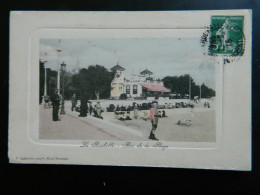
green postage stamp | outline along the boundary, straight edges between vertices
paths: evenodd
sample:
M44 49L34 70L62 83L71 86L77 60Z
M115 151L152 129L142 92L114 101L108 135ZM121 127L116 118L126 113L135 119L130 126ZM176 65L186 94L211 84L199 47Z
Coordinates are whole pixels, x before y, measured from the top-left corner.
M243 32L243 28L244 16L212 16L211 19L210 35L209 46L209 54L211 55L222 54L234 56L242 56L244 51L244 43L245 41Z

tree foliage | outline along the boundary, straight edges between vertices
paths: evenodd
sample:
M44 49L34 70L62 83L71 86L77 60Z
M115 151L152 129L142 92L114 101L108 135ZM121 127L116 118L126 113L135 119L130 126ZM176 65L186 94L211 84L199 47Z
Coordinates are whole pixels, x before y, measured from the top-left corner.
M57 87L57 71L54 71L49 68L46 69L47 75L47 95L49 95L50 96L54 91Z
M85 68L81 69L79 73L72 76L72 86L77 90L78 94L80 94L84 92L87 92L88 96L89 99L100 98L108 98L110 97L110 93L111 81L112 81L114 77L114 73L109 71L103 66L99 65L94 65L96 66L89 66L86 70Z
M89 97L86 98L91 99L100 98L105 99L110 97L111 83L116 73L108 70L103 66L99 65L94 65L87 68L83 68L76 74L71 74L67 72L63 72L61 75L60 85L61 95L63 88L63 73L64 75L64 93L65 99L70 99L74 92L79 98L85 91ZM189 85L190 75L186 74L181 76L168 76L163 78L164 86L170 89L171 93L180 94L183 98L185 94L189 94ZM57 71L47 68L47 95L51 95L57 86ZM42 97L44 94L44 84L45 70L44 63L40 61L39 63L40 67L40 80L40 94L39 101L41 104ZM215 91L207 86L203 83L201 86L201 92L202 98L206 98L215 96ZM200 96L200 86L196 84L191 77L191 98L194 98L194 96ZM124 98L123 96L120 98Z
M191 78L191 99L192 98L194 98L194 96L200 96L200 86L195 83L192 77L190 78L190 75L186 74L187 75L175 76L168 76L163 78L164 85L165 87L170 89L172 93L179 94L182 96L186 95L184 94L189 94L189 84ZM215 92L213 89L209 88L203 83L201 87L201 94L202 98L212 97L215 96Z
M212 97L216 95L215 91L213 89L209 88L203 83L201 86L201 93L202 97L203 97L207 98Z

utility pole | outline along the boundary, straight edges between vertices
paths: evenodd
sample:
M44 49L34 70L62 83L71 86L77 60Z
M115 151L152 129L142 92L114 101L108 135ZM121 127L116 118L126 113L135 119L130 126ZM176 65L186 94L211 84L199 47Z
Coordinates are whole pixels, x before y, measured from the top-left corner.
M47 73L46 69L47 69L45 65L45 77L44 90L44 96L47 96ZM44 65L46 62L48 61L44 61Z
M64 62L61 64L62 78L62 104L60 113L61 115L66 114L65 111L64 105L65 101L64 96L64 88L65 90L64 83L64 78L66 69L66 65Z
M45 65L47 61L44 61L42 62L44 66L44 93L42 97L42 103L40 103L45 105L44 102L46 101L44 101L47 95L47 81L46 70L46 66Z
M191 76L189 74L189 101L191 101Z

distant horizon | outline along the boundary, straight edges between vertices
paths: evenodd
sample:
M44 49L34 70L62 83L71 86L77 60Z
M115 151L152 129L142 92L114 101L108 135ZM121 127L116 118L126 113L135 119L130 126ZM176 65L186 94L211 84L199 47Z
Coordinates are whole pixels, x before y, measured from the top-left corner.
M197 85L204 83L209 87L215 90L215 68L213 63L207 60L207 59L202 53L199 41L197 38L127 38L123 39L61 39L59 45L59 39L40 39L40 60L47 61L46 67L57 71L57 64L61 64L63 62L67 65L66 69L70 72L78 66L78 68L87 68L92 65L92 66L99 65L103 66L109 70L118 63L118 64L124 68L126 73L138 75L143 70L147 69L154 73L152 77L157 79L161 79L167 76L179 76L189 74ZM57 56L57 49L61 49L62 51Z

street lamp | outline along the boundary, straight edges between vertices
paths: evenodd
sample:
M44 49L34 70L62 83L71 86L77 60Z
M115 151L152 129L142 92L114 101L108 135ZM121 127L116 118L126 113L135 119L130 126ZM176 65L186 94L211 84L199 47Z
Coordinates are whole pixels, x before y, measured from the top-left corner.
M47 75L46 68L47 70L46 65L47 61L40 61L43 63L44 67L44 93L42 97L42 103L44 106L45 109L46 107L46 100L49 100L49 96L47 94Z
M59 48L55 51L57 51L57 63L58 67L56 68L58 68L57 73L57 86L58 94L60 94L60 78L59 63L59 53L63 51L62 50L60 47L61 40L59 38Z
M47 75L46 68L47 70L46 66L44 67L45 71L45 77L44 81L45 79L44 86L44 96L48 95L47 94ZM44 66L45 64L45 63L48 61L44 61Z
M48 95L47 94L47 68L45 64L48 62L46 61L44 61L45 69L45 77L44 81L45 79L44 86L44 97L43 95L44 106L45 110L47 108L49 108L49 101L50 99Z
M66 64L63 62L61 65L62 79L62 104L60 114L62 115L63 114L67 114L65 113L64 104L64 77L66 68Z

